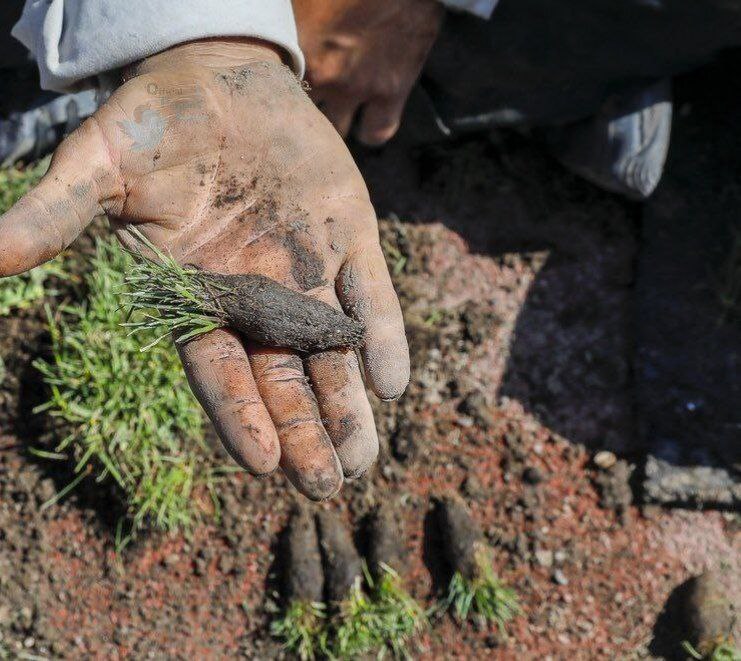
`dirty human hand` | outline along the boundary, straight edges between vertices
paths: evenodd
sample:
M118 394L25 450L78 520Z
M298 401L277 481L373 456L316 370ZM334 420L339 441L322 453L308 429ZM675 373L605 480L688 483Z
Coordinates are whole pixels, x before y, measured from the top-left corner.
M236 39L189 42L154 56L135 66L104 106L61 144L43 181L0 219L0 276L21 273L52 258L73 241L97 213L106 213L123 244L133 246L135 239L129 228L134 225L152 242L180 262L223 273L258 273L338 307L365 324L366 332L361 354L368 384L383 399L399 398L408 382L409 360L400 310L379 244L377 222L365 185L341 139L312 103L275 49L258 41ZM280 465L298 490L313 499L325 499L338 491L344 477L357 477L367 470L377 455L378 441L356 354L350 350L336 350L305 357L291 351L245 343L236 333L222 328L181 346L180 354L191 385L234 460L254 474L267 474Z
M322 0L293 0L301 47L307 60L307 78L312 88L310 94L343 137L347 136L357 115L358 123L357 138L369 145L379 145L390 139L398 130L405 104L437 36L445 12L438 0L340 0L333 2Z

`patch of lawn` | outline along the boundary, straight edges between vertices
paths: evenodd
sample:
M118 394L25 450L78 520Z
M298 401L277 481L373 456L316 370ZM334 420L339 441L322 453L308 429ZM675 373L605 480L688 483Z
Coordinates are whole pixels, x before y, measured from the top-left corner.
M98 481L114 480L123 495L133 533L148 526L171 531L187 529L207 512L218 512L213 486L221 470L213 466L203 436L201 411L190 390L172 342L155 343L145 354L140 349L156 340L156 331L140 332L131 337L121 325L127 321L122 306L125 271L132 266L132 258L112 240L98 240L91 270L84 278L89 295L86 301L61 307L55 315L48 313L52 345L52 358L34 362L50 390L50 399L38 409L62 421L66 435L55 449L55 454L74 458L76 478L54 498L56 502L88 475L95 476Z
M465 578L460 572L456 572L450 582L447 599L447 604L461 623L471 615L481 618L485 621L494 622L503 635L505 631L504 627L507 622L521 612L516 592L497 578L491 565L491 561L487 554L482 553L477 556L478 576L472 579Z
M321 645L326 614L324 605L319 603L307 603L295 600L286 611L271 622L270 631L272 636L282 641L284 649L290 654L302 661L314 661L318 658L323 658L323 653Z
M384 567L384 575L374 580L366 568L364 572L368 588L367 593L357 584L338 616L334 627L325 637L323 645L329 658L357 658L374 652L379 659L389 651L394 659L412 658L407 650L407 645L413 636L428 625L427 613L402 587L400 577L389 567Z

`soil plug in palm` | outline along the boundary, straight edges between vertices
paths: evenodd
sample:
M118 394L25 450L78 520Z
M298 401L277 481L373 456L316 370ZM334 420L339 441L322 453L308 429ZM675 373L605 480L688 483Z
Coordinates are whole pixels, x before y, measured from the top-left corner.
M516 593L497 578L492 567L492 551L484 541L481 532L461 498L454 494L446 494L436 500L436 513L442 541L444 557L454 572L449 587L446 603L460 622L465 621L471 615L496 623L502 632L505 623L520 612Z
M141 319L127 324L133 332L159 329L163 332L156 341L173 334L179 344L218 328L229 327L242 333L243 337L267 345L292 349L303 352L315 352L335 348L355 348L361 344L364 326L329 305L283 286L269 278L256 274L240 274L228 275L182 266L155 246L135 228L132 232L155 257L150 257L140 250L132 251L136 264L125 279L130 291L126 292L131 310L142 310L145 314Z
M124 246L133 251L142 246L141 235L156 248L131 276L136 289L130 302L161 311L143 323L181 334L177 348L190 385L234 461L255 475L268 474L280 466L300 493L319 501L338 493L345 477L360 477L377 458L378 440L355 347L357 343L368 386L382 399L395 399L403 393L409 378L409 360L401 312L380 246L376 217L365 184L341 138L308 97L296 77L282 62L281 48L239 36L188 42L162 51L126 68L122 82L95 114L63 141L40 183L0 217L0 277L19 274L55 257L97 216L104 213ZM321 305L307 306L306 296Z
M322 602L323 592L323 571L314 518L306 507L299 507L293 512L286 531L283 558L283 577L282 594L285 604L285 609L281 617L271 623L271 634L284 642L284 647L303 661L311 661L316 658L325 619L325 610Z

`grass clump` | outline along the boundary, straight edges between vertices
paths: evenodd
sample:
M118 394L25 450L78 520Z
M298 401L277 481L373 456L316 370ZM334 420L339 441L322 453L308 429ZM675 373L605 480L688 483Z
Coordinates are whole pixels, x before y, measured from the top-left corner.
M312 661L323 656L325 623L326 617L325 607L322 603L306 602L296 600L291 603L281 617L272 621L270 627L271 636L281 640L286 651L303 661Z
M34 269L28 273L10 277L0 280L0 317L4 317L18 310L29 308L41 300L47 295L55 292L47 290L47 283L50 276L63 276L58 263L52 262ZM0 214L5 212L9 209L34 185L39 181L48 168L49 159L44 159L34 166L23 169L12 168L0 170Z
M473 578L466 578L459 572L455 572L450 582L445 603L459 621L465 621L471 616L482 618L497 625L501 633L504 633L504 625L521 612L516 592L511 588L505 585L495 574L487 553L478 553L477 558L477 575Z
M176 354L166 343L155 347L143 359L140 349L155 339L153 331L131 337L120 327L126 319L120 305L125 271L132 267L132 258L112 241L98 240L91 270L84 278L89 293L87 301L62 307L58 319L49 314L52 358L34 362L51 392L50 399L36 410L45 411L62 422L66 434L53 455L73 458L76 477L54 500L60 499L88 475L94 475L98 481L113 480L123 495L133 532L151 526L167 531L186 529L208 508L200 506L208 500L198 497L213 492L217 471L209 464L203 436L201 412L190 390Z
M271 635L281 641L285 650L303 661L313 661L317 659L351 659L375 653L378 658L383 658L389 652L395 659L409 659L407 645L412 637L429 624L428 614L403 588L399 577L391 568L385 567L383 576L375 581L365 569L366 589L359 578L333 614L328 614L325 604L294 600L279 617L273 620L270 627Z
M226 325L223 311L216 303L215 290L220 286L206 281L204 272L183 266L155 246L140 232L134 228L132 231L140 242L154 254L155 258L151 258L140 251L132 253L133 258L125 280L128 289L125 293L131 310L136 317L124 324L135 334L141 337L149 336L151 340L142 347L143 351L149 349L166 337L174 335L178 344Z
M411 638L429 623L427 614L402 586L399 575L388 566L384 566L383 575L375 580L365 568L365 574L368 590L364 591L358 581L337 615L336 623L329 632L324 645L330 658L351 658L376 651L381 659L388 650L396 659L409 658L407 646Z

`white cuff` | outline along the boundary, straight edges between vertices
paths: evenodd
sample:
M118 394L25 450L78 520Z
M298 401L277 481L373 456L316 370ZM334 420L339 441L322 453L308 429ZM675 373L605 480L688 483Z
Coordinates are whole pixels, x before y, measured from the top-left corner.
M304 59L299 47L294 19L290 0L27 0L22 16L11 32L35 55L39 67L42 88L59 91L90 85L90 79L106 72L115 70L183 42L202 38L239 36L259 38L284 48L290 54L294 70L301 76L304 71Z
M487 20L490 18L499 0L440 0L445 6L452 10L465 11Z

